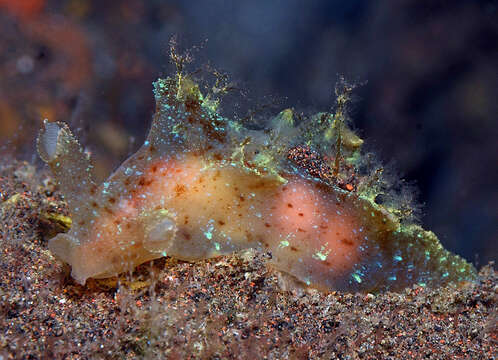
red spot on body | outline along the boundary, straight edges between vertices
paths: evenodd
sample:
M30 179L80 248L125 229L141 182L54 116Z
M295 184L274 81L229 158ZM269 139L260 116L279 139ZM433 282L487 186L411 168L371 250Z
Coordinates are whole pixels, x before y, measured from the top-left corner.
M344 238L340 240L342 241L341 242L346 245L349 246L353 246L354 244L354 242L353 241L349 239Z
M174 189L176 197L183 195L186 191L186 187L184 185L180 184L176 184L175 188Z

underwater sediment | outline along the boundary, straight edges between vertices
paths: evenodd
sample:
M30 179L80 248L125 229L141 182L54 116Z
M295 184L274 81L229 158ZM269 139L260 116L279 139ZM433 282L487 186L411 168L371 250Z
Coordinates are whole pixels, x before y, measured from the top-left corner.
M46 238L63 230L68 210L52 178L43 176L41 184L36 169L26 163L18 162L0 166L0 189L2 196L0 207L0 330L0 355L6 359L37 358L123 359L234 358L245 359L264 356L269 359L293 358L297 359L349 357L367 359L389 358L408 359L424 357L436 359L496 358L497 329L496 325L497 273L491 266L483 267L476 280L457 288L453 286L427 287L414 286L403 291L374 294L318 291L310 288L283 287L282 273L266 266L268 254L253 250L196 262L184 262L169 258L162 258L138 267L133 274L114 278L97 280L89 279L85 287L73 281L66 266L56 261L47 248Z

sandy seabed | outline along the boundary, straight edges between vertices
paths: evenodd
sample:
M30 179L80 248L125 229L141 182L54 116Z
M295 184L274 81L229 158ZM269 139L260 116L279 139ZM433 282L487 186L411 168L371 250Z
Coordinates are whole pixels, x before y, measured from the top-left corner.
M498 274L491 263L480 270L478 282L440 288L413 287L400 293L354 294L335 292L326 294L316 290L303 288L287 277L265 265L268 254L250 251L195 263L181 262L168 258L141 265L133 274L105 280L91 280L83 287L69 277L69 268L55 260L47 249L47 240L56 233L65 230L61 215L69 215L51 179L26 163L13 161L0 167L0 359L133 359L137 358L204 359L317 359L493 359L497 357L498 315L496 307L498 287Z

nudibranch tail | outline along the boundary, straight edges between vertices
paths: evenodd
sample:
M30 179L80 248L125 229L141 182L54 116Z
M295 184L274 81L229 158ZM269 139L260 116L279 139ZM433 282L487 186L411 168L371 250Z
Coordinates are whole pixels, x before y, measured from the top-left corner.
M72 266L72 276L83 285L88 278L108 277L132 269L143 262L165 256L191 261L213 257L251 248L271 253L269 264L309 285L325 290L368 291L399 290L412 285L431 286L472 280L476 278L476 270L463 259L445 250L433 233L403 219L393 204L379 204L374 201L379 192L378 170L373 177L359 171L365 156L361 151L362 140L348 127L341 101L335 114L321 113L297 121L291 109L282 110L263 130L248 129L242 122L228 119L218 114L209 97L204 98L196 83L185 75L180 79L160 79L153 84L157 109L145 144L98 187L93 180L90 161L65 124L45 123L38 139L39 154L50 166L65 196L73 217L73 224L68 234L59 234L48 246L55 255Z

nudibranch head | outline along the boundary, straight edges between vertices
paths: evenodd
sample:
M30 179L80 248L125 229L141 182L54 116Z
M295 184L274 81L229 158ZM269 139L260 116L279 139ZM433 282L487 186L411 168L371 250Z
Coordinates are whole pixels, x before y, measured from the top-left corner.
M321 113L296 121L292 110L286 109L269 121L267 128L260 130L247 129L242 122L224 118L217 113L209 96L204 97L193 80L185 76L157 81L154 85L156 111L148 137L143 146L127 160L101 185L95 183L90 160L65 124L46 122L37 141L41 158L49 164L71 210L73 224L68 234L60 234L50 241L49 248L58 258L72 265L72 276L83 285L88 278L108 277L132 269L140 263L167 255L189 261L213 257L249 248L255 248L272 254L270 264L309 285L326 290L336 289L354 291L395 290L414 285L434 285L475 279L475 269L463 259L445 250L432 232L423 230L420 226L403 220L394 203L379 205L373 200L384 186L377 170L370 174L359 171L366 159L360 148L363 142L347 125L344 110L340 105L335 114Z

